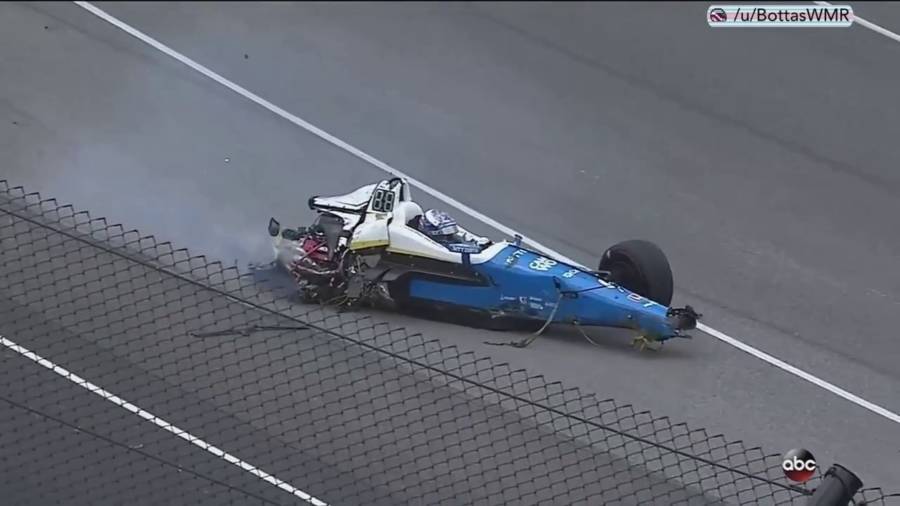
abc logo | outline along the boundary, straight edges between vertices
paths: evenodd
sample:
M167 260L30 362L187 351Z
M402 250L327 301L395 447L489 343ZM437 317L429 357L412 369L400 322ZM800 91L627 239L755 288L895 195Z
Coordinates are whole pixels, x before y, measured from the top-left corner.
M792 481L802 483L807 481L812 478L817 466L816 462L812 454L808 450L802 449L792 449L784 454L782 461L782 469L787 478Z

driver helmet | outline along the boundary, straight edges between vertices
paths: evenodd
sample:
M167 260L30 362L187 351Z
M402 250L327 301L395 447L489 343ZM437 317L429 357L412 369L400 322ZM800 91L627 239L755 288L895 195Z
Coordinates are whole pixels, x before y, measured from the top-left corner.
M430 209L423 214L420 227L423 233L434 239L446 239L457 234L459 229L454 218L445 212L434 209Z

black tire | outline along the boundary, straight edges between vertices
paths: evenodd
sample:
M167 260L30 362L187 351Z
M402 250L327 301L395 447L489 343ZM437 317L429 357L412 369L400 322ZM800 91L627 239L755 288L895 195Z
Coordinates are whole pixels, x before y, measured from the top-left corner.
M674 285L672 272L668 261L662 250L654 243L643 240L629 240L617 244L611 247L602 255L598 270L610 272L610 280L639 295L665 306L669 306L673 296Z

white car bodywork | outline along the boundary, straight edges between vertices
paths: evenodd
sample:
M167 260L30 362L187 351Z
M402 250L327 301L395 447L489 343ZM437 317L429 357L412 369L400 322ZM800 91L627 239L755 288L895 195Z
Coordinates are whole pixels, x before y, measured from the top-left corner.
M420 206L411 200L408 183L404 180L386 180L378 183L366 185L346 194L329 197L312 197L309 202L311 208L337 216L343 220L343 230L353 233L348 245L346 238L341 238L338 246L362 253L374 248L384 248L387 252L428 258L449 263L463 264L465 254L451 251L409 224L424 212ZM297 242L284 239L280 233L274 240L277 259L286 265L303 253ZM470 264L478 264L488 261L508 245L505 240L485 247L481 252L468 254ZM392 194L390 206L377 206L373 198L376 191ZM459 227L464 238L474 241L490 242L471 233Z

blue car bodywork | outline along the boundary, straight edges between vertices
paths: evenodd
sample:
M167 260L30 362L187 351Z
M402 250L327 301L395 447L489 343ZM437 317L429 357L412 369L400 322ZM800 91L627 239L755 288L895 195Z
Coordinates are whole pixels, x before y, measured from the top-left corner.
M409 297L416 299L486 311L496 315L555 323L572 323L583 325L628 328L652 341L662 341L675 337L688 337L682 332L693 325L680 325L677 312L601 278L598 274L548 258L538 253L510 244L487 262L469 265L485 283L449 283L443 280L424 277L412 277L409 286Z
M521 240L492 244L485 238L476 238L467 232L454 234L454 241L438 242L415 226L424 211L410 198L408 184L400 177L362 187L348 194L334 197L310 197L308 206L320 214L315 224L302 230L283 230L273 217L267 229L275 242L276 259L299 280L306 298L322 302L342 299L346 305L386 299L393 307L442 311L458 309L478 317L488 315L491 324L522 321L542 323L540 334L551 322L632 329L643 344L687 336L684 332L695 327L698 316L690 306L683 308L666 307L672 297L672 279L668 263L659 248L645 241L627 241L614 246L604 254L610 271L590 271L521 247ZM623 255L630 268L615 267L623 262L612 257L615 248L625 248Z

